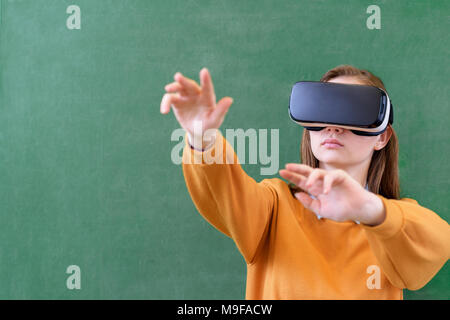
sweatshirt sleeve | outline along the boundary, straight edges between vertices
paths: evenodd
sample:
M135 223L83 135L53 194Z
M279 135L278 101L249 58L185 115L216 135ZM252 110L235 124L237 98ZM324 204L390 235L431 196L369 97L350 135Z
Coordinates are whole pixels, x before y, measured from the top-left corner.
M229 143L217 129L215 143L204 152L190 148L187 133L185 137L185 145L183 150L182 165L183 173L187 188L198 211L210 224L233 240L247 263L251 264L256 254L258 247L267 231L277 197L275 189L268 178L258 182L246 174L239 163L238 157Z
M404 198L400 200L388 199L378 195L383 202L386 213L386 219L378 226L364 226L370 245L381 265L382 269L391 283L398 288L406 288L410 290L418 290L427 284L448 260L450 255L450 229L448 223L431 210L421 206L414 199Z

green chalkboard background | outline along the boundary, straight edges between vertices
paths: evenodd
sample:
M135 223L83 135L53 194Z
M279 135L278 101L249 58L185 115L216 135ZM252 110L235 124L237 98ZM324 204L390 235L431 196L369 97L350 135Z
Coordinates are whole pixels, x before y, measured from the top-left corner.
M191 0L182 1L164 0L1 0L0 47L0 299L244 299L246 266L233 242L204 221L197 212L185 186L181 166L171 162L171 149L180 142L170 140L172 131L180 127L172 113L161 116L159 107L165 84L172 82L174 73L179 71L196 80L202 66L210 70L218 97L231 96L234 102L221 128L275 128L280 130L280 166L287 162L298 162L302 129L289 120L286 109L292 84L300 80L317 80L328 70L340 64L349 64L371 71L384 81L396 108L394 127L400 139L400 168L402 197L412 197L448 221L450 202L449 56L450 2L445 0L422 1L298 0L291 1ZM448 263L432 281L419 291L405 291L405 299L450 299ZM366 8L372 3L381 7L381 30L368 30ZM66 8L73 3L81 8L81 30L68 30ZM66 269L70 264L81 267L81 290L68 290ZM257 180L278 176L260 176L260 165L244 164L245 171Z

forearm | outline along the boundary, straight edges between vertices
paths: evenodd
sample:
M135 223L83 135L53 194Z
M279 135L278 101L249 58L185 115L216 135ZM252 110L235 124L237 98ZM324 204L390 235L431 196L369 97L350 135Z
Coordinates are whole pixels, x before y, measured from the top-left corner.
M381 224L374 226L362 225L366 232L369 243L388 278L392 284L400 288L407 288L411 290L416 290L424 287L447 261L450 255L450 226L434 212L421 206L413 199L392 200L377 195L383 203L386 211L384 220Z
M257 247L263 236L272 213L276 195L274 190L266 182L257 182L245 173L238 161L236 154L225 138L217 131L216 141L204 152L189 148L188 143L183 151L183 172L188 190L197 209L202 216L217 229L233 239L247 262L251 263ZM206 163L205 159L216 160L220 163Z

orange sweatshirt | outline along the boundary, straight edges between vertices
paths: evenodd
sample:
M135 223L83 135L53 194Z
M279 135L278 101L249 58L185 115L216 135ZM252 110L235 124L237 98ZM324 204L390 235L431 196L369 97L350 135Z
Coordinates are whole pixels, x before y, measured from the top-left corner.
M337 222L324 218L320 219L292 196L286 182L278 178L265 179L258 183L244 172L232 147L218 129L214 146L203 152L191 149L186 134L182 168L188 190L198 211L212 225L233 240L247 263L246 299L403 299L402 289L418 290L425 285L447 261L450 255L450 229L448 223L432 211L419 205L416 200L405 198L399 200L387 199L379 195L386 209L386 219L382 224L372 227L352 222ZM218 158L224 163L229 159L228 164L206 163L201 155Z

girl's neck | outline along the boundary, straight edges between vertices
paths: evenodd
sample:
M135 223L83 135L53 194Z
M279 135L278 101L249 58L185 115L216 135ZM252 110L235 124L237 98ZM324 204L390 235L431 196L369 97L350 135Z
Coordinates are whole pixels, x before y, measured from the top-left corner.
M366 164L365 163L359 164L361 165L345 166L337 166L330 164L319 162L319 168L323 169L328 171L331 170L341 169L345 171L355 180L361 184L361 186L365 188L367 185L367 180L368 168L370 164L370 162Z

